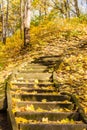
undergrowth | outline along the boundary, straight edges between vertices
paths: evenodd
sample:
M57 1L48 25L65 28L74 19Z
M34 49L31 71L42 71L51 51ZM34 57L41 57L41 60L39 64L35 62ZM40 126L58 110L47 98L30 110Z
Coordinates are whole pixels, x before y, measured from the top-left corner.
M87 21L85 17L79 17L81 18L64 19L58 18L50 20L48 19L50 18L46 18L41 21L39 22L41 23L36 24L34 23L38 20L32 22L35 24L31 23L30 36L31 36L30 49L28 49L32 51L35 50L41 50L42 47L47 45L51 43L55 43L62 39L63 40L68 41L72 41L74 39L80 39L86 35L87 33L87 26L86 28ZM20 56L22 50L23 46L23 39L20 38L20 31L18 30L15 34L7 38L6 46L1 43L0 44L0 68L4 67L7 63L6 61L8 61L7 59L11 58L15 58Z

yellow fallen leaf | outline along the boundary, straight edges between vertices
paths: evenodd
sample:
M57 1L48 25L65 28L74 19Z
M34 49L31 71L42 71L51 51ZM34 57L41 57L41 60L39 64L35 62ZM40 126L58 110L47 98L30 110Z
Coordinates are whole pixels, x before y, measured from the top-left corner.
M35 109L33 105L28 106L27 104L26 111L35 111Z
M66 70L70 70L70 66L68 66L67 65Z
M25 123L29 122L28 121L27 119L19 117L15 117L16 122L19 124L20 122Z
M39 83L38 79L35 79L35 84L38 84Z
M48 123L48 118L46 117L47 118L43 117L42 120L42 122L44 122Z
M46 99L42 99L43 104L44 103L48 101Z

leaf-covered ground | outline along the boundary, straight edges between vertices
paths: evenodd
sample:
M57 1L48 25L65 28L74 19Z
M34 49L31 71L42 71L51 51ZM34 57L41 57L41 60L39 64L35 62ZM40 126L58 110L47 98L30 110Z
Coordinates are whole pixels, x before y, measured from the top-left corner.
M60 59L62 59L61 64L56 67L57 79L59 86L59 90L62 91L70 92L75 94L79 99L82 106L84 107L85 113L87 113L87 39L86 37L82 37L82 39L77 38L77 39L72 38L74 39L71 41L63 41L63 39L55 44L54 45L55 41L51 46L47 46L44 50L46 55L50 54L53 55L59 55Z

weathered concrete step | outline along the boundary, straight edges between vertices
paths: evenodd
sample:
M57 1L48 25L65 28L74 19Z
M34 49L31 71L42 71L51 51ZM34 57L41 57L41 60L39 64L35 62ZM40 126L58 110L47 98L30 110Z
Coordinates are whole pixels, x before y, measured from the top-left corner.
M51 67L50 69L46 68L45 69L43 68L38 68L40 67L36 68L30 68L26 67L28 68L23 68L19 70L18 69L18 73L35 73L48 72L50 73L54 71L53 70Z
M32 79L45 80L49 80L52 75L52 74L47 72L45 73L34 73L36 74L32 73L28 73L24 74L26 73L20 73L22 74L19 73L14 75L14 76L17 80L20 79L18 80L23 80L27 79L25 80L29 79L28 80Z
M35 109L38 109L40 106L41 109L50 110L60 108L60 107L63 108L73 109L74 105L74 104L71 103L73 102L62 102L64 101L60 102L57 101L53 102L32 102L26 101L23 101L15 103L17 104L18 108L23 107L25 107L33 105Z
M33 70L37 71L35 70L40 71L42 71L40 70L45 71L50 71L54 68L52 66L48 67L49 66L38 64L40 63L36 64L32 63L30 64L29 64L19 69L19 71L24 70L30 70L28 71Z
M10 84L18 86L19 88L22 87L27 87L31 88L34 87L35 89L34 85L35 87L35 81L27 82L18 82L14 80L10 82L12 83ZM39 81L37 85L39 86L37 87L43 87L54 86L54 83L53 83L49 81Z
M54 64L55 66L56 61L58 63L59 62L60 64L60 61L58 60L55 61L54 59L54 61L50 60L39 60L36 62L45 66L53 67Z
M33 63L38 63L44 65L52 65L56 63L59 64L57 63L61 63L61 58L60 60L59 56L47 56L45 57L41 57L37 59L34 60Z
M30 69L23 70L23 69L17 72L22 73L37 73L46 72L48 71L42 69L36 70L38 69L34 70L28 70ZM49 70L48 70L49 73L53 72Z
M43 83L47 84L47 82L52 84L51 80L50 79L46 80L45 78L45 80L43 79L39 80L41 79L24 79L18 78L15 80L13 80L13 83L24 83L29 84L27 83L31 84L35 85L33 84L37 85L42 83L45 84Z
M26 92L33 93L31 92L43 93L47 93L45 92L49 93L48 92L50 93L55 92L53 93L57 93L55 89L47 89L43 88L45 89L39 88L28 88L24 87L26 88L18 88L20 89L16 88L11 88L11 91L15 92L13 91L17 92L16 91Z
M49 67L38 63L30 63L21 68L35 69L39 69L39 68L43 69L47 69Z
M15 115L16 117L20 117L24 118L28 120L32 120L41 121L43 117L44 118L48 118L49 121L55 121L59 120L59 121L63 119L70 118L70 116L74 115L72 114L77 114L73 112L34 112L30 111L32 112L16 112Z
M41 93L37 94L13 94L14 97L18 97L22 99L21 100L25 101L23 100L35 101L43 101L41 100L46 99L48 101L61 101L70 100L70 97L69 97L65 95L59 95L61 94L57 95L49 94L44 94Z
M33 123L29 124L31 123L27 124L22 124L22 122L19 126L21 130L86 130L87 129L87 125L83 124L57 124L49 123L51 124L45 123L41 123L35 124Z

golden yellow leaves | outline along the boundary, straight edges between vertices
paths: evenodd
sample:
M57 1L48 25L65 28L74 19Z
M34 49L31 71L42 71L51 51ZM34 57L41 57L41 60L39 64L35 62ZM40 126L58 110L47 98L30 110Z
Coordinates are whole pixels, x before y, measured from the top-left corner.
M56 108L52 109L54 108L49 108L49 111L48 109L44 109L40 107L36 108L35 108L33 104L25 106L22 107L18 107L18 106L13 107L12 111L13 113L18 112L57 112L55 113L62 112L69 112L72 111L66 108L61 108L57 107L59 108Z
M21 100L18 98L12 98L12 103L20 102Z
M48 123L49 121L47 117L43 117L42 120L43 123Z
M25 107L20 107L18 108L17 106L13 107L12 111L14 112L12 113L18 112L22 112L26 111L30 112L34 112L35 110L34 106L31 104L32 105L28 105Z
M27 104L26 111L35 111L35 109L33 105L31 104L29 107Z
M38 84L39 82L37 78L35 81L35 84Z
M74 120L70 120L67 118L65 119L60 120L62 121L57 121L57 123L62 124L75 124Z
M48 101L46 99L42 99L42 102L45 103Z
M66 70L68 71L71 70L70 66L66 66Z
M18 124L21 123L28 123L28 120L24 118L20 117L15 117L15 119Z
M27 123L33 124L31 123L36 124L40 123L39 124L41 123L45 123L45 124L49 123L50 125L50 123L55 124L74 124L83 123L79 121L80 122L75 122L73 119L69 120L68 118L60 120L59 122L59 120L55 121L49 121L48 117L43 117L41 121L33 120L28 120L24 118L20 117L16 117L15 119L17 123L17 124L22 123L26 124Z

